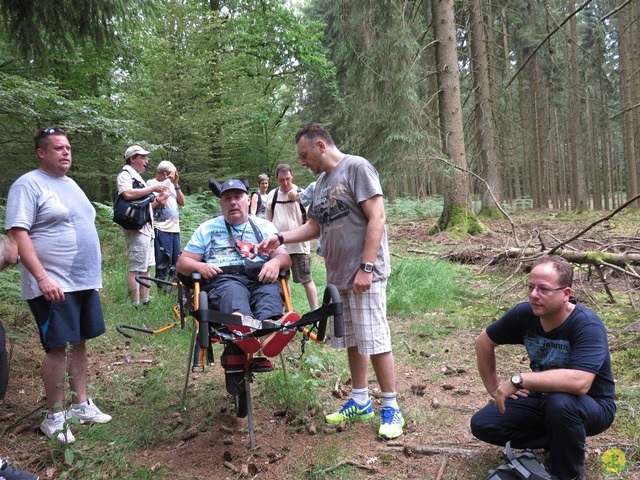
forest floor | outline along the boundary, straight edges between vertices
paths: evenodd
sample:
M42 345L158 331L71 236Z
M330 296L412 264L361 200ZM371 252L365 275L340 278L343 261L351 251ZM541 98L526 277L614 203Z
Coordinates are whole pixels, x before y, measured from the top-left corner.
M322 421L322 415L287 411L275 411L263 402L259 388L254 387L253 408L256 449L250 450L246 419L236 419L229 405L210 405L196 416L189 413L177 413L168 420L175 425L175 439L138 451L131 463L157 472L154 478L173 479L226 479L247 478L272 479L309 478L483 479L489 467L497 467L501 462L499 448L476 441L469 431L469 417L490 400L476 372L473 341L479 329L463 330L439 340L435 354L425 354L427 340L409 336L405 319L390 318L394 338L398 394L407 422L402 437L385 443L377 438L378 415L374 421L349 425L342 431L327 427ZM34 433L41 418L30 411L43 396L39 375L39 346L34 339L30 348L14 352L10 389L16 387L0 410L0 419L10 413L13 420L5 419L4 426L17 418L26 419L13 431L13 435L33 437L29 451L12 449L12 445L24 445L24 442L0 442L0 455L10 457L15 464L37 467L41 479L58 478L49 461L49 443ZM458 242L446 235L426 236L432 221L394 224L390 229L391 242L403 243L403 249L447 256L473 265L471 269L502 268L505 274L511 266L486 267L497 252L514 245L510 226L505 222L490 222L491 233ZM587 480L607 478L640 479L640 468L632 466L616 478L606 474L599 460L608 448L625 446L628 442L612 429L587 441ZM530 224L520 223L516 229L528 239L536 237L529 232L539 231L549 245L576 232L577 225L551 218ZM113 370L122 353L106 349L91 356L91 369L97 376ZM192 376L190 389L209 381L224 383L222 369L213 367ZM342 378L333 394L333 404L337 410L349 394L348 379ZM527 359L517 354L510 360L526 369ZM373 380L370 385L374 398L379 390ZM332 397L332 391L319 391L318 396ZM424 368L415 357L421 355L425 357ZM132 473L128 478L150 478ZM259 384L261 374L256 375L254 385ZM157 361L149 351L149 362Z

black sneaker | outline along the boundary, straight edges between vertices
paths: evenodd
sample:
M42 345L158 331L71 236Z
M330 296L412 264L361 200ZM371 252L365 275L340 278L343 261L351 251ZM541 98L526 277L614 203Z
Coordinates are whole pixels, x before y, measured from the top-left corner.
M35 474L28 472L16 469L9 465L5 459L0 465L0 478L4 478L6 480L39 480L39 476Z

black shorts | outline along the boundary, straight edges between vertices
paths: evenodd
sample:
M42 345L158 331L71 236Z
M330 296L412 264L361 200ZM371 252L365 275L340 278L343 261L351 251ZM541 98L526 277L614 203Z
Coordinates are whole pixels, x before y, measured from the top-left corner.
M70 345L77 345L83 340L94 338L104 333L106 329L104 321L102 308L99 293L96 289L73 292L65 292L65 300L60 303L54 303L46 300L41 296L28 301L31 310L34 316L39 329L41 343L45 351Z

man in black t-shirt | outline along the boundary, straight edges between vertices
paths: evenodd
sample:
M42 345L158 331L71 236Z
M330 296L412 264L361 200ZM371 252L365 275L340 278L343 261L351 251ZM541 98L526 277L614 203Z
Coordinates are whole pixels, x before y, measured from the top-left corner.
M580 304L571 302L573 271L567 261L560 257L544 256L534 262L527 287L529 302L518 304L498 320L487 327L476 339L476 350L479 372L486 389L494 400L471 418L471 429L474 436L489 443L504 446L509 440L514 448L545 449L549 451L548 469L559 480L584 479L585 438L605 431L613 421L616 410L614 399L614 381L605 326L596 313ZM495 348L503 344L524 344L529 357L531 372L514 372L510 378L500 380L497 374Z

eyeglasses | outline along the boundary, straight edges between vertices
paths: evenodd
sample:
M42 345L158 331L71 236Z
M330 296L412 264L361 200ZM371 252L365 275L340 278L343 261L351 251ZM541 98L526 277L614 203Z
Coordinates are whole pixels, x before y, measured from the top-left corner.
M525 286L528 292L528 293L532 293L533 291L537 289L540 295L549 295L551 292L563 290L568 287L549 288L547 287L529 284Z

